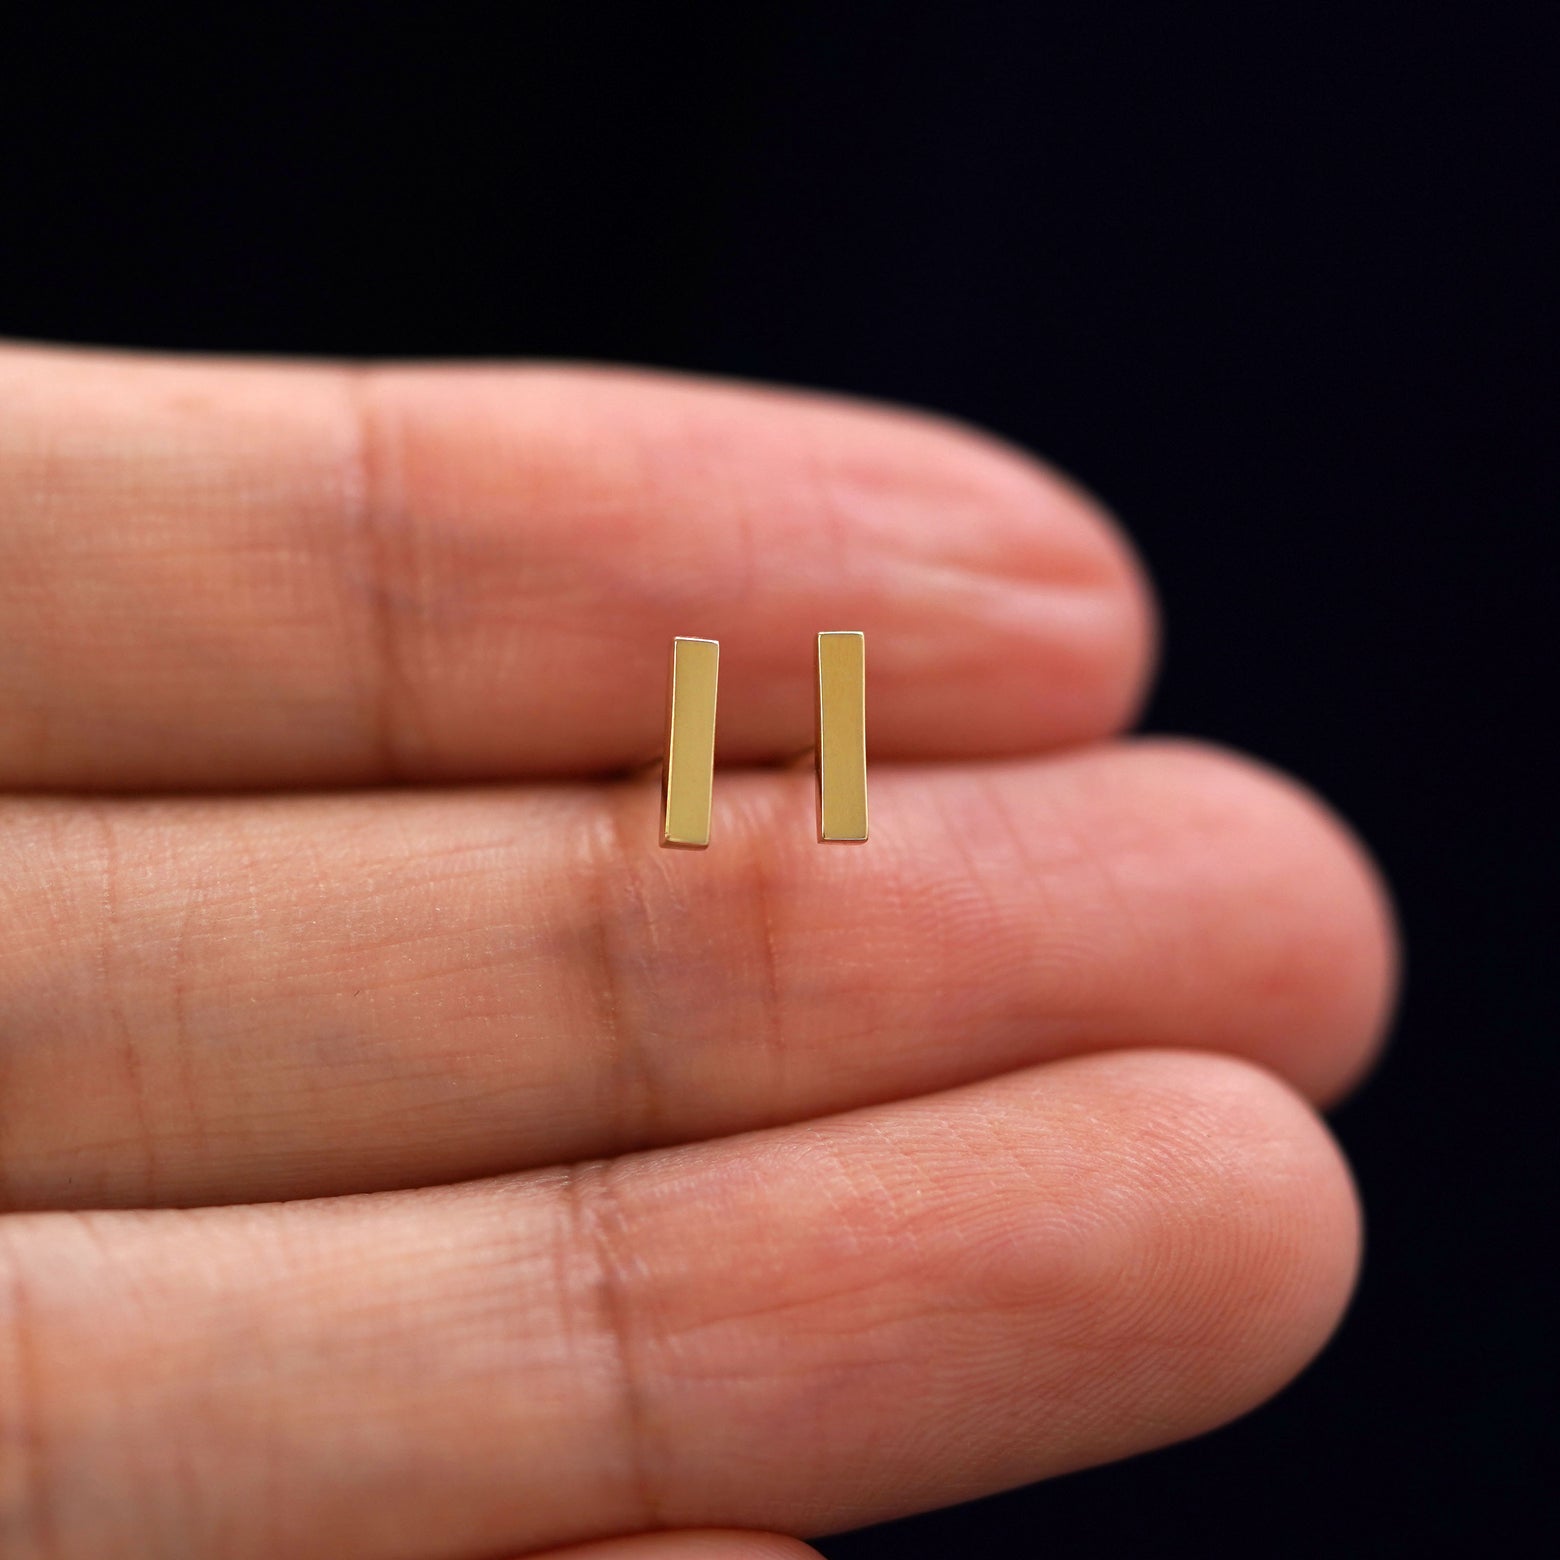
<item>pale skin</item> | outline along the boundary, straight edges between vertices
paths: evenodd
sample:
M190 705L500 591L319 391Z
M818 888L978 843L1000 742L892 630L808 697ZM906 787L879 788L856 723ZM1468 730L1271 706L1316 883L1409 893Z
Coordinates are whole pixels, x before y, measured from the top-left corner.
M561 368L372 369L169 359L19 347L0 351L0 1476L0 1552L19 1560L130 1556L457 1560L566 1552L595 1560L778 1560L810 1553L801 1540L1136 1453L1217 1426L1276 1392L1328 1339L1355 1279L1360 1220L1346 1165L1317 1115L1368 1067L1392 999L1393 937L1380 883L1350 834L1303 788L1249 760L1191 742L1124 739L1152 668L1155 620L1141 568L1094 501L1032 459L951 422L833 399L639 373ZM786 762L809 743L813 636L859 628L868 642L873 838L865 847L815 844L809 776ZM710 851L659 851L653 776L672 635L721 640L720 758Z

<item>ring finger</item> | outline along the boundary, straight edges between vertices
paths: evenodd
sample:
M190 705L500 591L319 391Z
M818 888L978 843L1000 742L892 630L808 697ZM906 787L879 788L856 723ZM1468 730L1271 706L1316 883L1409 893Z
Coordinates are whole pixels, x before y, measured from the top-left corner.
M8 1205L31 1208L228 1202L426 1184L733 1132L934 1090L1072 1053L1129 1045L1199 1046L1251 1057L1325 1099L1361 1068L1381 1021L1391 955L1374 877L1341 830L1293 787L1233 758L1181 745L1146 743L1011 764L882 769L875 778L878 827L869 850L836 852L812 844L809 783L797 774L733 774L721 781L720 836L705 856L657 851L648 783L493 791L158 801L15 800L0 807L7 940L0 965L0 1156Z
M1275 1391L1314 1351L1334 1323L1352 1282L1358 1230L1347 1174L1316 1119L1273 1077L1222 1057L1117 1052L1053 1065L928 1098L731 1140L451 1188L250 1208L12 1216L0 1220L0 1546L8 1556L214 1555L305 1560L456 1560L662 1527L732 1526L811 1533L894 1516L1131 1453L1211 1427Z

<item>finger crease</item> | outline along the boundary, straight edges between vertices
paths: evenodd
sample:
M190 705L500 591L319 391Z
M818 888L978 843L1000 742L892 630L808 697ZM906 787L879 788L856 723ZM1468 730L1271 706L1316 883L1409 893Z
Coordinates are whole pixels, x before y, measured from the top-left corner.
M633 853L615 794L609 797L600 829L591 830L594 846L590 872L594 929L593 949L598 1003L608 1056L605 1072L612 1091L615 1141L625 1151L648 1143L657 1115L655 1082L641 1027L628 1021L627 978L619 945L620 905L630 902L648 947L653 947L653 928L632 863Z
M668 1527L650 1453L651 1440L644 1372L631 1321L631 1307L626 1296L624 1278L635 1267L610 1163L598 1161L567 1168L563 1185L563 1200L574 1245L590 1265L590 1288L594 1298L596 1329L611 1350L619 1440L624 1456L623 1481L633 1508L635 1526L645 1532Z
M765 985L767 1016L761 1027L769 1059L769 1098L773 1107L769 1118L772 1126L785 1122L788 1102L786 1038L781 1009L781 983L775 931L775 891L768 859L768 830L760 828L751 832L750 881L758 932L758 948Z
M369 369L347 369L342 378L350 435L345 477L346 529L350 548L357 556L345 571L348 582L359 585L353 596L363 603L367 618L369 680L364 696L369 736L382 776L393 781L409 772L404 758L406 713L411 703L391 581L392 559L385 525L391 486L384 449L382 422L375 403Z
M121 931L123 891L120 845L111 808L98 803L88 810L100 837L102 933L94 953L103 1012L116 1038L128 1101L135 1114L144 1167L143 1196L148 1207L160 1202L159 1188L162 1178L158 1134L153 1129L150 1091L145 1076L145 1064L122 992L125 985L116 966Z

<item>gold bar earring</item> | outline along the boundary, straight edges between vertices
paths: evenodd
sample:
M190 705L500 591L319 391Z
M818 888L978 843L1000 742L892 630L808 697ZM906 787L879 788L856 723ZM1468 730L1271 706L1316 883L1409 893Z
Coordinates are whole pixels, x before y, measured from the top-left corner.
M665 755L662 780L661 846L698 849L708 847L710 835L719 648L715 640L680 637L673 639L669 672Z
M816 750L818 838L820 842L865 842L868 837L865 734L864 637L860 632L819 632L817 644L818 713Z

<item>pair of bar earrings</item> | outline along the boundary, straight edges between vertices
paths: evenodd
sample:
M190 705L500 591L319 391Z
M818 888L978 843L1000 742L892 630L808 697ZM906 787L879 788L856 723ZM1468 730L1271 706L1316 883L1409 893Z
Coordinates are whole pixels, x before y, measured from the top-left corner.
M861 632L821 632L817 640L817 696L816 761L818 838L819 842L864 842L868 836L865 739L864 636ZM710 837L719 643L713 640L680 637L673 640L669 676L667 732L662 784L661 846L698 849L708 847Z

